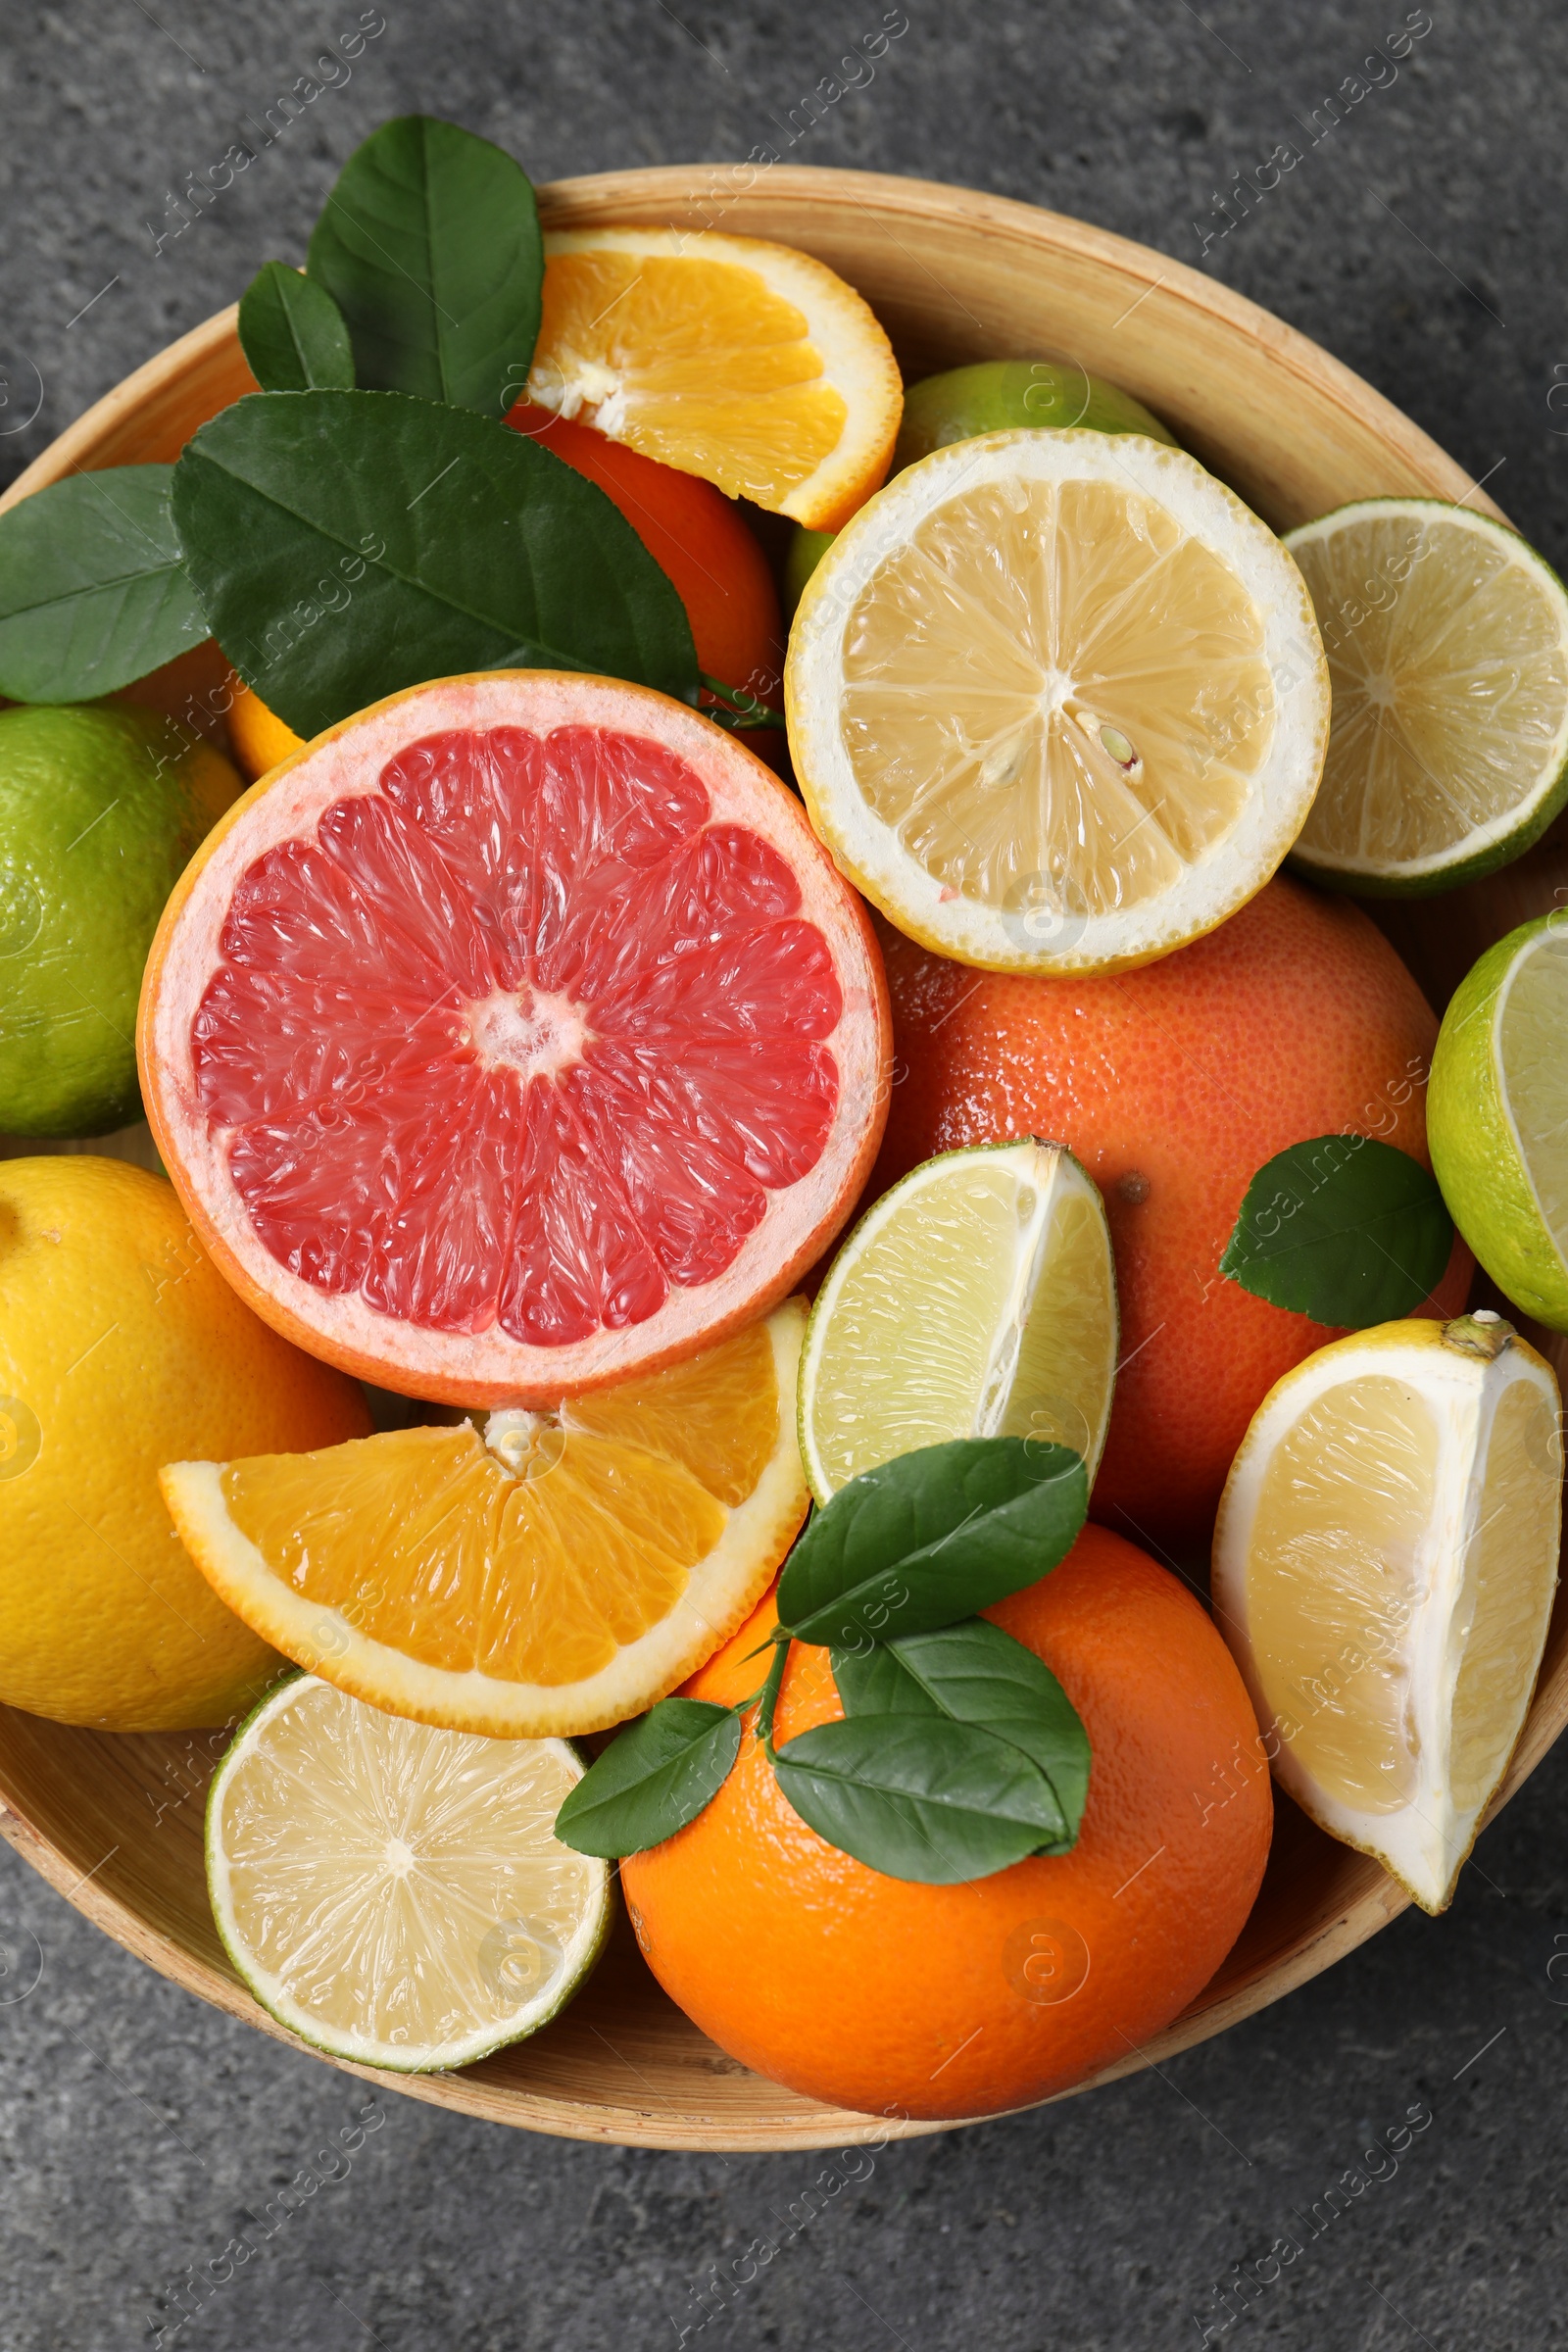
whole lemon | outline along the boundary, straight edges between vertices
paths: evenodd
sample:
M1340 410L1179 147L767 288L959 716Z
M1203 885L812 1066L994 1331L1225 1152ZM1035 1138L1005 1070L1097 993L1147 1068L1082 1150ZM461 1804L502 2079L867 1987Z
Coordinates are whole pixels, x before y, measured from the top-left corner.
M95 1155L56 1155L0 1161L0 1701L55 1720L124 1732L220 1725L253 1700L279 1668L273 1653L220 1602L181 1546L158 1490L157 1469L178 1458L218 1459L320 1446L368 1434L368 1413L357 1384L282 1341L239 1300L202 1251L170 1184L139 1169Z

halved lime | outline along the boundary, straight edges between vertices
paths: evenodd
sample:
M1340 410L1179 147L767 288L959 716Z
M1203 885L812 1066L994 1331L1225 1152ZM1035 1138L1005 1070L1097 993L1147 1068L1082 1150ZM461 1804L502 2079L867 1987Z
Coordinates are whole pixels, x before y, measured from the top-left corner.
M1094 1182L1065 1149L1030 1140L953 1151L914 1169L864 1214L838 1253L812 1310L801 1361L800 1447L810 1486L820 1503L852 1479L908 1450L963 1437L1018 1436L1066 1445L1083 1455L1092 1481L1102 1448L1112 1396L1119 1328L1111 1246L1102 1202Z
M1418 896L1444 890L1508 863L1540 836L1568 797L1568 590L1520 535L1494 517L1434 500L1387 498L1349 504L1289 534L1284 542L1306 576L1328 656L1334 709L1322 783L1294 852L1294 860L1317 882L1364 896Z
M1445 1013L1433 1059L1427 1103L1427 1133L1436 1174L1450 1212L1482 1265L1515 1305L1554 1329L1568 1331L1568 917L1554 911L1513 931L1485 954L1464 980Z
M319 2050L360 2063L413 2073L461 2066L540 2029L567 2002L593 1967L608 1932L611 1899L608 1866L556 1840L555 1814L585 1767L564 1740L499 1740L434 1729L380 1712L312 1677L295 1677L274 1690L242 1725L212 1785L207 1817L208 1885L220 1935L244 1981L272 2017Z

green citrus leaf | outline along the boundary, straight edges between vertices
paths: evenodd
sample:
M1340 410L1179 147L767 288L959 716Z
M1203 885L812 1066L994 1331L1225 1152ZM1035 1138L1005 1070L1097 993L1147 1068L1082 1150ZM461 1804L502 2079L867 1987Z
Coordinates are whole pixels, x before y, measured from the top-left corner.
M319 388L353 388L356 370L347 329L338 308L324 288L281 262L266 262L240 300L237 330L245 357L259 384L268 391L301 391Z
M928 1634L903 1636L893 1642L832 1652L833 1675L848 1718L948 1719L979 1728L1022 1751L1042 1771L1054 1795L1060 1818L1041 1851L1065 1852L1075 1844L1089 1784L1090 1746L1085 1728L1057 1679L1034 1652L994 1624L976 1618Z
M19 702L63 703L96 699L139 679L205 638L208 628L184 569L169 498L173 468L165 464L77 474L33 494L0 516L0 694Z
M645 1717L627 1727L598 1758L561 1806L555 1824L557 1838L579 1852L614 1860L660 1843L698 1816L721 1787L739 1752L742 1730L740 1715L731 1709L688 1698L671 1698L659 1702Z
M522 169L500 148L456 124L411 115L384 123L351 155L330 194L309 244L309 275L332 297L348 324L360 384L472 409L498 420L521 395L539 327L544 260L533 190Z
M1022 1860L1053 1838L1061 1827L1056 1799L1043 1773L1018 1748L983 1730L940 1716L875 1715L822 1724L778 1747L773 1760L780 1788L799 1816L834 1846L890 1877L935 1886L984 1878Z
M1452 1246L1453 1230L1435 1178L1410 1155L1373 1138L1343 1134L1321 1136L1294 1146L1271 1158L1251 1179L1219 1271L1267 1301L1332 1327L1364 1328L1407 1315L1426 1299L1444 1273Z
M243 678L289 726L306 738L386 695L432 678L487 668L535 667L589 671L636 681L695 704L698 676L689 621L674 588L608 496L531 439L470 412L398 394L352 390L250 395L208 422L187 445L175 468L173 506L187 564L213 632Z
M780 1626L798 1639L840 1649L947 1626L1039 1580L1061 1560L1085 1522L1088 1487L1082 1459L1065 1447L1021 1438L953 1441L911 1451L850 1482L811 1520L787 1561L778 1592Z

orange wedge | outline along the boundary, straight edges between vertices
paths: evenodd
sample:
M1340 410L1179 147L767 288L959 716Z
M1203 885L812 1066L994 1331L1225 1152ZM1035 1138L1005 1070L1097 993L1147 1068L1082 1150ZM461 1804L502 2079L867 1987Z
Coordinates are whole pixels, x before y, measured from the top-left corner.
M678 1367L541 1412L507 1408L460 1425L396 1431L312 1452L166 1466L160 1484L182 1542L217 1592L247 1625L319 1678L382 1710L444 1728L506 1738L573 1736L636 1715L686 1678L745 1620L788 1550L809 1500L795 1437L797 1373L806 1304L798 1299Z
M887 336L861 297L822 264L795 250L757 240L668 229L608 228L547 234L542 325L528 382L529 399L662 462L814 529L838 530L886 475L902 415L902 383Z

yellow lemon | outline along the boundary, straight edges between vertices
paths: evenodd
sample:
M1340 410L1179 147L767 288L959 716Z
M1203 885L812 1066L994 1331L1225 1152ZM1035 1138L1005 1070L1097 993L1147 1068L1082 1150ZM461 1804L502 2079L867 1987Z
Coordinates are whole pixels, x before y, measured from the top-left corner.
M158 1491L159 1467L182 1455L312 1447L366 1434L369 1417L357 1385L285 1343L242 1304L201 1250L172 1187L147 1172L94 1155L57 1155L0 1162L0 1701L57 1720L126 1732L220 1724L253 1701L278 1669L274 1653L224 1607L184 1552Z

